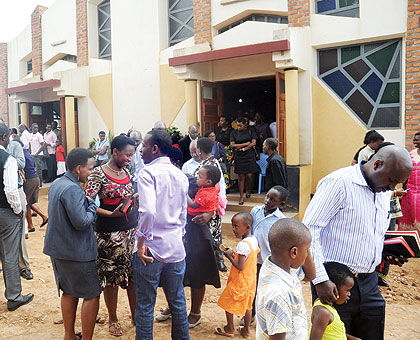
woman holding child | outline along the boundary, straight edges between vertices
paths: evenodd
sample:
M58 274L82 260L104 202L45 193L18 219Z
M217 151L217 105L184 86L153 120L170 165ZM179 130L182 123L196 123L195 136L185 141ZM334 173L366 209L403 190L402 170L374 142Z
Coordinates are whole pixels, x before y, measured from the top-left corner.
M132 179L126 167L130 162L135 150L134 141L125 136L116 136L111 143L111 158L106 164L96 167L89 178L85 190L86 195L93 199L98 195L100 200L100 206L97 210L98 217L95 226L95 230L98 247L98 254L97 263L99 275L109 316L109 331L112 336L122 336L123 330L118 320L116 311L118 295L118 286L126 290L130 307L132 320L134 320L134 313L136 302L133 277L132 256L135 240L135 234L137 225L138 211L133 206L136 200ZM126 202L121 199L132 199L133 204L125 213L120 210Z

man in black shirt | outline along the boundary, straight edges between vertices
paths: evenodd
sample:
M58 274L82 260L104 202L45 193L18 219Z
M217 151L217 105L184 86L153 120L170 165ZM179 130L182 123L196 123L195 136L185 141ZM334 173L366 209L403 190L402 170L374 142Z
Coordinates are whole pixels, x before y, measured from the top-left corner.
M271 189L274 185L280 185L287 189L288 185L287 172L286 163L283 157L277 153L278 141L274 138L267 138L263 144L263 152L269 156L267 160L268 164L266 171L265 184L265 190L267 191Z

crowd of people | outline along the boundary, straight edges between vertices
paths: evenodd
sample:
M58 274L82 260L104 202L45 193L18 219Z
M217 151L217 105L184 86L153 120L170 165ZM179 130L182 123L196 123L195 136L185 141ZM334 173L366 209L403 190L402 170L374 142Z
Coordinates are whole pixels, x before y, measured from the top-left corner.
M418 194L417 165L420 161L420 132L413 137L416 149L409 153L404 149L388 142L376 131L369 131L353 165L335 171L321 180L301 222L287 218L282 212L289 195L286 164L277 151L278 143L258 115L254 129L246 118L237 117L234 131L222 116L219 128L200 137L197 126L190 126L187 135L175 146L163 122L159 122L143 137L139 130L121 134L108 141L102 130L93 151L76 147L65 157L66 171L58 154L61 143L53 124L49 125L43 137L34 123L31 134L23 124L19 126L19 134L0 122L0 249L8 310L12 311L32 301L33 294L22 295L20 276L32 280L25 243L24 213L30 230L33 210L47 227L43 252L50 257L59 295L66 340L92 339L102 292L107 309L109 333L117 337L125 334L117 314L119 288L126 291L137 339L153 339L153 323L172 319L172 339L189 339L189 330L202 324L202 307L208 284L221 289L219 271L228 271L224 259L231 263L228 281L218 301L218 306L226 312L226 324L215 328L215 334L233 338L236 332L234 315L243 316L239 333L243 338L252 338L250 324L256 319L256 339L368 339L384 339L385 304L378 287L378 267L383 262L401 265L408 259L383 255L384 235L390 225L391 196L402 197L402 215L398 224L401 229L420 229L416 207ZM227 202L225 174L231 166L239 176L240 205L252 192L253 175L259 171L256 161L258 144L268 159L266 185L267 191L263 205L254 207L250 213L238 212L232 218L232 232L239 241L235 249L223 245L221 217L225 214ZM61 174L50 186L48 194L48 218L37 206L38 190L43 178L37 167L44 161L56 168L47 174L49 181ZM303 300L301 280L311 281L313 304L310 328ZM158 286L163 288L168 307L155 316L154 311ZM78 299L83 299L81 314L82 334L74 332ZM191 289L191 307L188 313L184 287ZM234 162L228 162L228 153L234 150ZM403 189L395 189L399 183L404 183Z

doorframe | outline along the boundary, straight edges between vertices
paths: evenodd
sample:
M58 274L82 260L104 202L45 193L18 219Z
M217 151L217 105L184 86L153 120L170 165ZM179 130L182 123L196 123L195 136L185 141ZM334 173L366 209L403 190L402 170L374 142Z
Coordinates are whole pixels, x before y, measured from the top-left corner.
M241 79L237 79L217 82L200 81L200 109L201 135L204 135L205 131L204 123L205 113L205 104L213 103L208 99L204 99L203 91L203 87L210 87L218 89L217 96L218 104L217 102L217 111L219 118L223 111L223 84L234 83L240 83L256 81L269 80L274 78L275 82L276 99L276 128L277 134L275 137L278 141L278 153L286 159L286 122L285 99L285 93L280 93L280 80L285 79L284 74L280 72L276 72L276 75Z

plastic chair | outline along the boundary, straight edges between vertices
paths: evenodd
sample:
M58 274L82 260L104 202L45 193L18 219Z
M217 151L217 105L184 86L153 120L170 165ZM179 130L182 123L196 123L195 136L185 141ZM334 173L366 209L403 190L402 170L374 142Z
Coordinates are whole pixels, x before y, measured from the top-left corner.
M268 156L266 154L262 153L260 153L260 159L256 161L260 169L259 179L258 190L258 194L260 194L262 190L262 186L264 181L264 177L266 176L266 171L268 164L267 160Z

